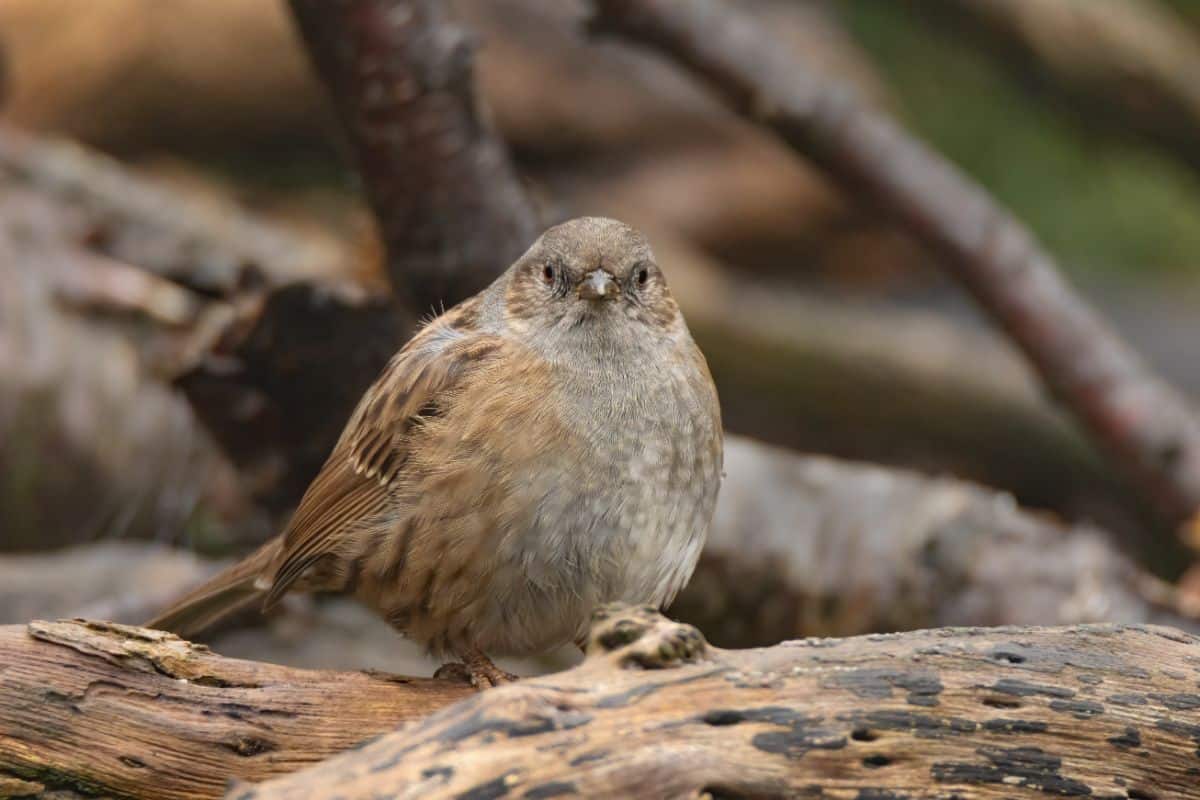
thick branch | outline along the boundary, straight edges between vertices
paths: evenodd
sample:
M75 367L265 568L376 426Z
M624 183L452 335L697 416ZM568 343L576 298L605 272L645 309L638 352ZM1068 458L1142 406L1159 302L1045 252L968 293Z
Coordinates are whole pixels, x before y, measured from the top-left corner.
M420 312L447 307L483 288L529 246L536 233L536 218L503 147L482 110L472 83L472 44L464 31L448 23L442 4L436 0L290 0L293 13L316 66L328 86L350 136L359 169L386 243L393 289Z
M48 790L74 789L86 794L169 799L220 796L230 778L257 780L288 772L343 750L471 693L470 687L450 682L367 674L308 671L224 658L168 634L109 623L63 622L0 627L0 788L7 777L37 784Z
M1200 701L1193 678L1200 640L1167 629L1106 626L1053 629L950 629L844 640L804 640L762 650L724 651L707 648L697 631L643 611L611 612L594 627L588 659L580 668L483 693L377 742L289 777L230 792L239 800L396 797L756 797L889 797L1031 798L1044 796L1161 797L1192 790L1200 725Z
M1132 797L1176 796L1194 786L1195 749L1200 742L1200 702L1194 679L1200 640L1169 629L1104 625L1063 628L948 629L840 640L803 640L761 650L727 651L707 647L697 631L641 609L609 608L598 616L585 662L575 669L475 695L464 684L359 673L315 672L226 659L169 635L142 629L79 621L0 627L0 787L66 789L85 795L168 798L219 797L229 777L252 781L289 773L419 716L424 721L290 777L233 790L236 797L530 797L567 795L641 797L723 796L793 797L824 790L862 797L1041 797L1050 794Z
M1190 521L1200 508L1200 422L1182 398L1149 371L1061 278L1052 258L1033 240L1029 232L960 172L838 84L814 73L751 19L717 0L597 0L594 26L602 31L616 32L660 48L711 81L737 109L767 125L793 146L870 200L876 202L945 256L953 274L962 281L1022 348L1049 387L1141 484L1173 522Z

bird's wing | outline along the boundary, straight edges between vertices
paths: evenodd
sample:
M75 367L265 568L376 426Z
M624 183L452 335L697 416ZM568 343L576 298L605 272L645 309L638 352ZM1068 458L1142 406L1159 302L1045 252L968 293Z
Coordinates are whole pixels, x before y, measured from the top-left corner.
M306 491L283 536L283 547L265 603L268 608L280 599L296 581L323 556L335 551L341 533L386 511L393 483L404 473L411 431L423 418L439 414L439 403L463 381L464 377L498 353L502 339L464 329L464 307L460 306L425 328L398 353L361 400L328 460Z

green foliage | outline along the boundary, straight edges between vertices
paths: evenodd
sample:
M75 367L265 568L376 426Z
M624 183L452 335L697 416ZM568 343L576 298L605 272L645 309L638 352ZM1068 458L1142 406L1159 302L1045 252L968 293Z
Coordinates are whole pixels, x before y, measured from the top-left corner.
M906 124L990 190L1005 205L1029 225L1069 271L1077 273L1119 273L1127 276L1200 278L1200 179L1185 165L1153 149L1095 132L1080 117L1024 90L992 56L965 38L921 18L919 4L876 0L838 0L844 23L876 60L894 95Z

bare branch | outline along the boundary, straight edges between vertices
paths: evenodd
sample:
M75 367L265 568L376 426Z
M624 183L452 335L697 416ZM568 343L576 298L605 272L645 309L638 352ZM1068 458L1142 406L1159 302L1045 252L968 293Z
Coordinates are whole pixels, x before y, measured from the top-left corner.
M1018 343L1056 395L1150 495L1164 515L1177 524L1192 520L1200 506L1200 422L1185 401L1153 374L1065 283L1052 260L1019 222L997 207L983 190L880 113L860 103L848 89L810 70L754 21L718 0L595 0L594 30L615 33L658 47L709 80L739 111L767 125L798 151L810 157L861 196L880 205L946 257L950 270Z
M448 23L442 3L432 0L291 0L291 8L314 62L329 89L351 139L359 171L386 241L389 271L395 292L419 313L451 305L483 288L529 246L537 232L536 216L476 95L472 73L472 46L466 32Z

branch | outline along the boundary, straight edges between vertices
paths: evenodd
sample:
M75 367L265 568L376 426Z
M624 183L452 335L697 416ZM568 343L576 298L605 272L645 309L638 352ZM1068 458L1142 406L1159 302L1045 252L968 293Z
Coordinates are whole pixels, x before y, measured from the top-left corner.
M1051 257L1032 239L1030 233L965 176L841 86L811 71L754 21L718 0L595 0L594 30L619 34L658 47L709 80L736 109L770 127L796 150L810 157L844 183L882 207L946 257L952 272L1019 344L1053 392L1146 491L1164 515L1177 524L1193 520L1200 527L1200 422L1182 398L1144 366L1062 279ZM1200 544L1199 530L1193 532L1193 544Z
M574 669L476 695L464 684L372 674L307 671L223 658L168 634L112 624L71 621L0 627L0 786L136 798L219 797L229 778L257 781L294 772L412 719L423 721L291 776L232 792L238 798L373 797L495 797L603 796L642 797L721 796L790 797L826 790L879 798L897 796L1042 797L1045 793L1107 797L1174 796L1194 786L1195 749L1200 742L1200 699L1193 680L1200 640L1166 628L1103 625L1060 628L949 629L838 640L808 639L759 650L727 651L708 647L696 630L640 609L609 607L596 616L586 661Z
M0 627L0 789L5 779L29 782L47 791L72 788L88 795L174 799L221 796L230 777L260 781L320 760L472 693L468 686L437 680L398 678L386 675L309 671L225 658L166 633L108 623L62 621Z
M314 62L330 91L351 139L358 167L387 246L389 271L395 292L418 312L447 307L483 288L523 252L537 234L536 216L477 97L472 80L472 47L466 32L449 24L438 0L290 0L293 14Z
M399 797L818 797L1042 797L1050 795L1121 797L1165 796L1194 789L1195 748L1200 738L1200 701L1191 678L1200 640L1165 629L1105 626L1052 629L942 630L844 640L803 640L761 650L725 651L708 648L696 630L640 610L608 610L593 628L588 659L576 669L480 694L361 749L256 788L235 788L229 796L244 800Z
M1182 19L1161 3L1115 0L1099 3L1046 3L1035 0L942 0L921 5L994 50L997 63L1034 87L1079 110L1095 127L1113 129L1144 139L1196 169L1200 169L1200 97L1194 76L1200 72L1200 42Z

